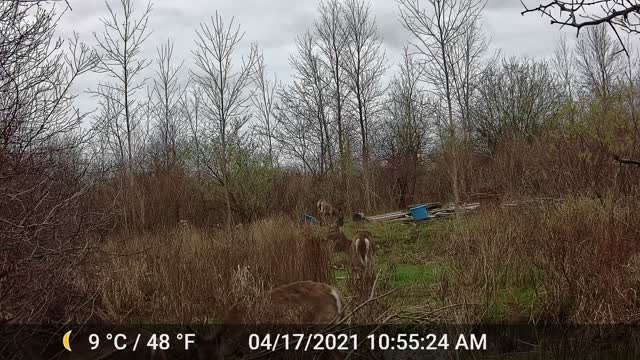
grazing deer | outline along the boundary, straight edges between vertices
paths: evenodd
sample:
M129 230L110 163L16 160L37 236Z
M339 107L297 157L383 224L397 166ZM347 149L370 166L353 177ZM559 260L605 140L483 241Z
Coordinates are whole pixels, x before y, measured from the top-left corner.
M332 217L337 220L338 226L342 226L344 220L342 213L338 210L335 207L325 200L320 199L317 204L319 215L322 224L327 217Z
M31 338L22 344L24 359L41 360L55 359L64 360L119 359L129 359L166 360L167 356L162 350L155 350L149 347L139 345L136 351L131 350L139 334L140 335L139 344L147 344L153 333L143 329L114 327L112 334L122 334L126 337L119 336L119 341L107 341L105 337L107 333L106 328L100 331L100 342L97 349L93 350L88 338L91 332L87 330L83 330L77 333L73 334L70 343L71 351L66 350L63 346L60 338L50 341L44 338L38 340ZM120 347L126 346L126 349L117 349L116 345Z
M353 270L360 271L372 269L375 263L374 256L374 247L373 238L370 232L366 231L359 231L354 234L353 239L349 239L345 234L338 230L328 234L326 238L334 243L334 250L337 252L342 252L348 254L351 260Z
M275 288L268 292L264 303L261 303L259 314L249 313L248 309L242 304L236 304L225 314L223 327L216 333L210 336L197 335L198 358L202 360L209 359L222 359L229 354L225 344L229 339L237 338L237 334L229 334L227 325L238 325L254 323L268 325L282 324L301 325L318 325L335 323L342 311L343 299L337 288L326 284L309 281L299 281ZM221 335L225 334L224 341Z

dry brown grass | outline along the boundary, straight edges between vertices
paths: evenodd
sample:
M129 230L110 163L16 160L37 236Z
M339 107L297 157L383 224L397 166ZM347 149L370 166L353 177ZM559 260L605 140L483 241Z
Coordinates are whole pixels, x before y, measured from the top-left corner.
M112 254L101 274L104 291L103 302L116 322L127 322L141 320L157 323L210 321L221 318L225 310L235 303L254 299L266 289L295 281L310 280L327 283L334 283L330 265L332 250L329 244L323 240L316 228L297 224L284 218L271 218L248 225L205 231L189 227L161 234L124 239L113 239L107 245L105 251Z
M608 198L598 199L579 197L566 200L559 204L532 204L525 206L489 210L477 217L450 222L445 230L435 235L436 252L451 266L441 286L441 297L448 303L459 302L469 304L460 316L473 322L495 318L496 305L504 302L505 296L524 297L521 302L532 306L528 316L557 323L616 323L637 321L638 302L635 260L640 250L637 238L640 228L640 215L637 201L629 198ZM515 317L515 321L527 320ZM505 314L500 314L499 318L505 318Z

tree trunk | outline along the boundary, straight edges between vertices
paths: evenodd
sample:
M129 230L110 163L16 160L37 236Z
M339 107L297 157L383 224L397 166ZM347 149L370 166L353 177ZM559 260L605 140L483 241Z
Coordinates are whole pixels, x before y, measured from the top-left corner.
M224 191L225 198L227 210L227 225L229 228L231 227L233 222L232 215L232 211L230 195L227 185L225 180Z
M453 114L451 92L451 86L449 73L448 69L449 65L445 52L447 47L442 43L441 47L445 80L445 94L447 102L448 112L448 127L449 137L448 141L450 149L451 163L451 167L452 187L454 198L454 202L457 206L459 203L458 173L457 152L456 146L455 125L453 118Z

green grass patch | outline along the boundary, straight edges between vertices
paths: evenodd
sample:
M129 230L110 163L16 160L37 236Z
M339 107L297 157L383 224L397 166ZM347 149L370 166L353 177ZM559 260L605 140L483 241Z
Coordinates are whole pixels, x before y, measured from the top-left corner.
M430 262L434 260L432 254L432 236L437 232L446 230L441 221L435 221L420 224L399 222L352 222L345 224L343 230L346 235L350 237L357 231L369 231L373 235L376 249L377 256L382 259L391 263L422 265Z
M445 271L445 267L435 264L424 265L400 264L393 267L393 274L391 274L392 284L395 287L401 288L416 287L427 287L437 281L439 275ZM334 273L336 280L337 287L343 287L347 274L347 269L335 269Z
M450 274L456 264L443 262L443 244L436 244L435 241L446 241L447 235L456 232L463 232L464 226L473 230L480 220L474 216L455 223L451 220L432 221L420 224L397 222L374 222L346 223L343 230L349 238L357 231L368 231L372 233L375 242L378 268L390 271L391 286L400 289L396 296L402 297L402 303L407 306L432 301L433 289ZM536 289L536 269L531 269L526 278L520 276L501 285L497 293L484 295L486 310L485 316L486 321L520 320L527 319L539 308L541 301ZM344 288L347 270L341 269L335 271L338 288ZM342 254L337 257L344 265L346 259Z
M496 295L495 300L488 305L488 312L486 318L489 321L498 321L508 319L513 321L526 320L531 317L539 306L541 300L535 288L513 288L509 289L502 289Z
M424 265L401 264L396 266L392 279L394 287L425 287L430 285L436 281L438 276L444 269L436 264Z

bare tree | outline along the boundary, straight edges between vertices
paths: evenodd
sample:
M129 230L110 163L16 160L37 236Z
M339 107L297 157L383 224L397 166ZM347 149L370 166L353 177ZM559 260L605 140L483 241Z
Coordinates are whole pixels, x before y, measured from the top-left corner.
M346 57L347 37L345 30L343 6L339 0L323 0L319 6L319 18L314 24L314 41L322 55L319 59L329 73L331 86L327 90L327 97L332 103L334 119L337 130L338 154L343 191L348 189L345 159L345 144L347 133L345 122L345 105L347 98L344 69L344 58Z
M640 33L640 4L635 1L615 0L572 1L560 0L555 0L532 6L528 6L521 0L524 10L521 15L529 13L539 13L550 19L551 24L576 28L578 38L583 27L588 30L586 39L578 39L578 58L579 72L582 84L587 86L591 93L606 99L610 95L612 85L617 81L616 76L624 71L624 67L617 55L621 52L625 52L630 63L631 54L621 34L623 32L636 34ZM611 28L621 46L621 50L616 50L606 29ZM618 155L613 155L614 159L625 164L637 164L636 160L624 161ZM635 116L634 103L631 104L632 114L635 124ZM608 102L604 102L606 107Z
M640 54L637 47L632 44L629 37L626 40L629 55L624 60L624 83L623 87L627 93L626 102L631 119L634 133L633 140L633 148L637 149L640 144L640 126L637 111L638 103L638 91L640 88Z
M474 182L471 178L473 169L468 164L472 151L471 147L472 131L473 127L471 115L472 98L478 84L479 77L486 67L494 63L498 57L498 52L485 63L485 56L488 50L489 42L482 29L481 17L477 16L469 20L465 25L461 38L453 44L452 48L447 52L452 66L451 76L453 81L457 116L460 122L461 136L463 141L459 144L456 157L460 169L459 176L459 187L466 190L466 184Z
M454 43L452 48L448 53L452 67L452 76L454 84L455 97L459 114L465 142L469 140L472 127L470 115L471 107L471 100L477 86L479 78L485 67L494 63L498 56L496 56L489 60L488 65L484 63L484 58L488 50L489 42L482 30L479 16L471 19L467 22L460 40Z
M640 4L634 1L622 0L597 0L585 1L563 0L555 0L531 6L527 6L523 0L521 0L523 7L522 15L529 13L539 13L550 19L552 25L568 26L576 28L579 35L581 29L605 24L609 27L613 29L624 49L626 52L619 30L631 33L640 33Z
M610 96L620 76L624 72L622 58L615 40L611 37L605 25L595 26L587 29L583 37L579 38L577 44L577 66L579 78L583 89L596 96L606 98Z
M230 191L231 174L229 166L232 153L239 144L242 129L250 118L251 88L256 63L259 57L256 46L252 45L248 55L242 58L242 63L239 68L234 67L235 53L244 35L239 26L234 24L234 18L227 25L217 11L210 24L202 23L196 33L196 48L194 52L196 70L191 72L193 79L202 90L204 97L202 103L203 119L195 133L201 145L207 144L206 152L201 148L203 163L210 173L223 188L227 210L227 224L232 224L232 201Z
M347 0L344 9L345 19L344 23L348 44L346 48L347 55L344 67L346 71L348 88L353 96L353 105L359 125L362 156L364 194L366 212L371 209L371 182L369 173L370 153L369 133L371 125L381 111L381 99L384 93L381 83L382 77L386 68L384 51L381 47L382 43L369 5L360 0Z
M174 58L173 43L168 40L157 48L157 57L155 63L155 75L153 79L153 86L149 90L148 115L152 122L151 141L151 149L147 151L153 168L157 173L159 180L163 182L162 194L166 209L171 210L171 214L164 215L167 222L173 220L177 224L182 218L182 206L179 195L181 187L180 175L184 159L180 155L184 146L186 127L186 122L183 117L183 110L181 102L186 90L186 85L180 80L181 70L184 62L177 63Z
M97 61L96 53L80 42L77 34L65 42L54 34L60 15L55 12L56 8L36 3L0 2L0 240L0 319L11 324L44 323L61 323L72 319L78 322L86 320L93 310L92 305L98 292L81 290L77 281L87 281L86 257L95 247L88 236L94 227L96 209L88 209L83 198L90 188L82 155L89 134L79 127L87 115L74 107L73 85L79 77L93 69ZM75 309L71 316L65 309Z
M403 60L399 65L399 72L393 79L389 88L388 97L385 108L387 115L382 134L385 140L382 144L382 153L394 175L394 187L398 194L398 207L404 207L408 205L408 195L416 192L416 182L421 163L421 159L425 151L431 123L429 114L430 104L425 91L420 87L420 67L410 54L409 49L404 47Z
M318 128L313 120L316 114L304 101L306 91L298 82L288 85L279 91L279 101L276 111L276 117L279 125L276 133L276 137L285 159L291 160L295 164L301 164L304 172L317 176L323 175L324 168L324 132Z
M106 1L106 5L109 12L109 16L101 20L104 26L103 34L94 33L100 57L100 62L97 70L107 74L113 82L101 83L93 93L98 96L116 102L122 109L126 142L125 152L128 171L130 176L132 172L134 151L133 139L135 130L139 123L138 113L143 105L136 98L137 91L144 87L145 79L139 79L141 72L150 64L150 60L140 58L143 43L150 34L147 27L149 15L152 9L150 1L140 16L136 17L136 10L131 0L119 0L121 8L121 14Z
M455 109L455 90L454 71L457 59L452 58L450 53L456 44L463 40L465 33L468 29L466 24L476 22L481 15L485 3L473 0L429 0L425 7L417 0L398 0L401 24L412 34L414 39L411 43L413 50L423 56L423 62L425 79L434 89L437 95L445 101L447 113L446 136L447 152L451 158L450 163L450 172L454 200L457 204L460 198L459 189L456 129L457 125L454 115Z
M148 20L152 7L150 1L138 17L132 0L119 0L119 11L106 2L109 15L101 20L105 30L100 34L94 33L100 58L97 70L107 75L110 81L100 83L97 89L91 91L99 100L102 107L106 107L101 114L109 116L96 119L104 124L98 124L98 129L108 129L108 136L114 138L113 142L117 147L118 160L123 164L127 180L127 185L124 192L124 211L125 227L128 232L132 229L133 219L129 219L128 212L132 210L131 215L135 215L133 204L133 165L136 152L136 137L140 136L141 130L142 113L145 103L136 98L138 91L144 87L146 79L140 78L143 70L150 64L150 60L140 57L143 44L150 34L148 27Z
M198 135L198 131L201 127L202 115L202 100L203 96L202 91L197 85L191 84L186 89L180 101L181 114L186 119L189 135L187 142L187 150L190 155L186 160L191 160L188 168L195 169L195 177L199 183L203 183L203 176L204 168L202 156L204 152Z
M255 127L259 136L266 141L267 153L270 159L271 166L277 163L277 159L274 147L275 130L276 122L274 117L276 94L277 94L278 82L274 75L274 80L269 80L264 59L264 55L259 55L256 65L256 77L255 81L257 86L257 90L252 98L252 102L257 111L257 115L258 123Z
M530 60L513 58L508 60L504 60L502 64L492 66L483 73L473 105L473 117L475 121L475 130L482 146L490 151L494 150L499 141L511 138L526 138L536 134L542 129L543 125L557 114L561 106L561 90L554 78L553 74L546 63L537 63Z
M563 36L557 44L551 61L552 69L557 77L561 82L564 89L564 92L571 104L574 101L575 81L576 76L575 71L575 55L573 50L569 45L565 36Z
M293 83L283 88L279 94L278 121L280 125L278 131L278 141L288 155L301 161L306 169L313 174L324 177L333 166L331 140L332 140L329 121L329 103L327 99L327 94L330 80L326 71L314 50L314 36L309 31L296 39L297 47L297 53L289 59L294 71L294 79Z
M168 41L157 48L157 54L155 74L151 91L153 109L157 134L160 141L163 166L165 170L171 169L176 166L177 158L177 144L183 131L183 123L180 117L181 115L180 102L186 89L185 85L180 82L180 74L184 61L176 65L173 55L173 42Z

